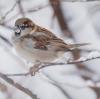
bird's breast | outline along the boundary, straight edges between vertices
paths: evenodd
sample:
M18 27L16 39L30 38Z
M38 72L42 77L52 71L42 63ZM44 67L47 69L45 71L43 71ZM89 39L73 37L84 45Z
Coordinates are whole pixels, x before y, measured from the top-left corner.
M28 45L27 46L22 43L17 43L15 46L15 48L17 52L20 56L28 61L34 62L34 61L38 60L42 62L46 62L55 61L53 60L57 59L58 56L56 52L55 51L51 51L45 50L36 49L32 46Z

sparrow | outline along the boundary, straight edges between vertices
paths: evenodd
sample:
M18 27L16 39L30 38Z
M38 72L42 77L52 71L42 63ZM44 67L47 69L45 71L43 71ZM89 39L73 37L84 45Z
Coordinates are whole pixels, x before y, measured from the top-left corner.
M32 63L37 61L44 62L51 62L57 59L58 58L59 58L65 53L69 51L71 51L81 46L87 45L89 43L73 44L68 44L64 42L65 41L59 38L53 33L47 29L40 26L36 24L31 20L28 18L20 18L16 20L15 25L15 30L12 37L13 44L16 51L19 55L27 61L32 62Z

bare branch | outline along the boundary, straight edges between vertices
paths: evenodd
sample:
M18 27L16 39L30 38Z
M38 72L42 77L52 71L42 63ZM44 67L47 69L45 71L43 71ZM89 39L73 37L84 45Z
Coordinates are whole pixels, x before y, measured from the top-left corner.
M32 93L29 89L24 87L18 83L14 82L11 78L9 78L4 74L0 72L0 77L8 83L19 90L23 92L29 96L33 99L38 99L36 95Z
M67 23L66 25L66 21L61 8L60 0L49 0L54 12L55 16L56 16L61 29L65 36L70 37L72 37L72 34L69 29Z

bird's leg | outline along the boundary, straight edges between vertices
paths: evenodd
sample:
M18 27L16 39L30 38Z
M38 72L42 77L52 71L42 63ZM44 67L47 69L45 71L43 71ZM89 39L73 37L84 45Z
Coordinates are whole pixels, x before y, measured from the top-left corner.
M36 61L34 65L31 67L30 66L29 73L32 75L30 76L35 76L36 72L40 71L39 70L39 66L40 68L41 62L40 61Z

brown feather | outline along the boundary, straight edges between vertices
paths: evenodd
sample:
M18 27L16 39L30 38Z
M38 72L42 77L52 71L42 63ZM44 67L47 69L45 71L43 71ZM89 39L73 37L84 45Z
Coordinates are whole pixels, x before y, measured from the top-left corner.
M35 45L35 47L34 48L43 50L47 50L60 51L72 51L70 50L81 46L87 45L87 43L79 44L67 44L61 39L57 37L50 31L44 28L42 28L39 26L37 26L37 29L34 33L25 35L24 38L32 38L32 40L36 42Z

